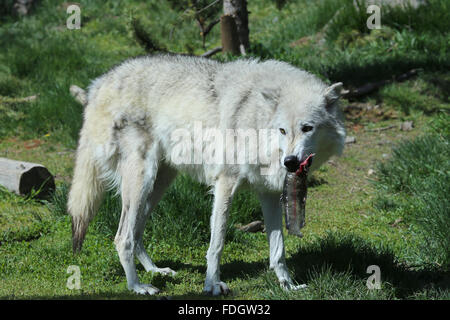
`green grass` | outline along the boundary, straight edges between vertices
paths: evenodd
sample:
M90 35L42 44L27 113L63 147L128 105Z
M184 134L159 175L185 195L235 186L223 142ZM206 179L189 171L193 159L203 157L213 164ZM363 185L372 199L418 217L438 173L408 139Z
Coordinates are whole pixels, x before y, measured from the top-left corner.
M0 244L10 241L28 241L38 238L49 231L49 226L52 220L50 215L42 206L42 204L37 202L32 199L25 199L16 195L12 194L2 187L0 187ZM4 204L8 202L8 206Z
M5 49L0 52L0 96L28 96L40 93L37 102L21 105L1 118L0 136L30 135L58 130L60 139L67 145L75 146L81 123L81 107L70 96L68 89L71 83L86 87L91 80L126 58L145 53L131 33L131 17L137 18L154 40L172 52L203 53L201 37L191 13L174 10L168 1L129 1L126 6L117 1L102 3L81 0L82 18L81 30L67 30L64 25L68 16L62 5L54 5L53 1L43 0L29 16L21 18L2 16L4 22L0 32L0 46ZM443 1L433 1L425 8L404 11L392 10L383 15L383 36L377 36L377 30L369 33L360 17L361 13L348 4L344 5L342 19L337 19L330 27L323 45L312 42L307 46L291 47L290 43L306 36L315 36L342 5L342 1L324 0L312 5L306 1L289 2L280 12L271 1L250 2L250 25L253 50L250 55L287 61L332 81L341 81L349 85L361 84L370 80L390 77L413 68L424 68L428 71L449 68L449 37L440 31L449 29L448 4ZM206 48L212 48L220 44L219 28L217 26L207 38ZM355 35L343 43L343 37L354 31Z
M251 56L284 60L331 81L343 81L346 87L361 85L370 81L390 78L414 68L422 68L418 76L401 83L391 83L358 102L378 106L384 115L369 114L347 120L348 133L357 137L357 144L347 145L343 156L317 170L308 191L307 222L302 240L285 234L287 262L295 282L308 284L308 289L287 293L278 286L275 274L268 269L268 246L265 233L243 233L235 225L262 219L261 208L254 193L244 189L234 198L222 260L222 279L232 288L231 299L449 299L448 185L449 87L449 36L442 31L449 29L449 9L446 1L431 1L429 6L416 10L386 9L382 14L382 30L365 29L365 13L350 6L350 1L289 1L278 11L275 1L249 1ZM144 299L127 291L125 277L113 244L121 208L120 198L109 192L89 229L82 253L74 256L71 251L71 226L66 211L67 194L73 167L75 146L82 121L82 107L68 94L71 83L86 87L90 81L124 59L143 54L144 50L132 35L131 22L135 18L158 45L171 51L198 54L221 44L218 26L206 37L205 49L191 10L184 11L171 1L81 1L82 26L80 30L68 30L64 27L67 16L64 7L49 0L41 0L27 17L8 16L11 0L0 7L0 156L45 164L56 175L57 189L53 200L45 204L0 190L0 298L13 299L33 298ZM144 234L144 243L156 265L179 271L175 278L148 273L138 264L140 281L150 282L162 290L161 295L176 298L208 298L201 294L206 268L205 256L209 240L209 216L213 200L208 188L181 174L169 189L150 219ZM81 266L81 291L66 289L68 265ZM378 265L381 270L382 290L367 290L368 265ZM363 130L388 126L406 120L414 120L415 130L403 133L396 128L378 133ZM21 102L20 98L39 94L35 102ZM341 7L341 12L324 32L323 28ZM214 58L226 61L237 57L218 55ZM369 176L368 169L374 169L377 174Z
M253 34L253 38L256 54L264 57L285 60L332 81L342 81L348 85L355 85L385 78L389 75L400 74L414 68L425 68L430 71L448 67L449 37L440 31L449 29L449 5L442 1L433 1L425 8L403 10L382 8L382 30L368 30L366 26L367 15L364 10L358 10L353 7L353 1L340 1L326 0L318 1L313 5L306 1L292 2L279 13L274 9L262 4L251 10L254 14L263 14L264 18L255 23L258 29ZM318 34L340 8L340 13L327 29L323 43L317 39ZM292 43L304 37L311 37L309 45L292 46Z
M309 193L305 236L302 240L286 235L287 263L296 282L308 284L308 289L297 292L285 292L278 287L275 275L268 268L268 247L264 233L248 234L233 229L232 223L243 223L262 218L258 204L250 192L244 191L237 196L230 218L231 222L222 259L222 277L233 289L230 299L449 299L446 269L422 260L423 256L432 258L429 248L424 248L411 230L412 224L407 219L395 228L390 225L401 215L397 210L381 210L372 204L376 199L377 193L364 175L378 156L390 148L383 145L366 152L367 143L372 143L373 137L368 133L357 135L359 144L348 148L336 166L327 165L317 172ZM2 285L0 296L7 298L87 298L132 299L139 298L128 292L123 271L113 244L120 208L120 200L109 193L90 227L82 253L73 257L71 250L70 220L65 214L66 184L60 182L54 199L45 212L52 218L47 231L31 241L6 241L0 246ZM168 191L147 227L144 242L154 261L160 266L167 266L179 272L175 278L149 274L138 264L139 275L142 281L150 282L162 290L161 295L177 298L207 298L201 294L205 270L205 256L208 245L208 218L211 207L211 199L205 187L181 175ZM64 287L68 277L66 270L69 265L80 265L82 277L82 291L72 291ZM380 265L383 289L374 291L366 288L367 275L366 270L369 265ZM16 197L16 202L9 200L3 204L7 207L15 207L17 212L29 210L30 206L22 206L22 198ZM394 140L400 132L392 132L389 138ZM440 129L443 123L439 122L432 126ZM38 206L33 201L29 205ZM348 173L344 178L342 172Z
M444 92L450 88L450 81L440 87L424 80L421 78L412 82L400 83L385 87L381 89L380 94L383 98L384 103L391 107L399 110L408 115L415 111L421 111L427 114L433 114L439 111L449 111L448 104L448 92ZM434 75L443 81L446 81L445 75L441 75L438 73Z
M450 239L447 234L450 227L450 160L449 136L436 129L435 132L419 137L412 141L405 141L393 150L393 155L389 162L379 164L379 178L376 183L381 195L377 202L382 211L397 211L406 220L412 221L412 232L422 240L423 249L417 260L442 266L447 270L450 266ZM448 126L449 119L448 115L442 118L442 122Z

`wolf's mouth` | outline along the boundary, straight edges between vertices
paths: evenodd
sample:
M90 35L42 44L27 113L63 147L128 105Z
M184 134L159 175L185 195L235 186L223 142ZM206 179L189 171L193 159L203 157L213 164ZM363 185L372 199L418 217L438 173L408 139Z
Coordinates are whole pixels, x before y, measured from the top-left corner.
M311 165L312 164L312 160L315 155L314 153L313 153L309 155L302 161L301 162L298 169L296 170L296 174L299 175L304 171L308 169Z
M312 157L316 154L310 154L302 159L301 161L295 156L287 156L284 160L284 164L288 172L291 173L297 172L298 170L302 171L305 167L310 167L312 162Z

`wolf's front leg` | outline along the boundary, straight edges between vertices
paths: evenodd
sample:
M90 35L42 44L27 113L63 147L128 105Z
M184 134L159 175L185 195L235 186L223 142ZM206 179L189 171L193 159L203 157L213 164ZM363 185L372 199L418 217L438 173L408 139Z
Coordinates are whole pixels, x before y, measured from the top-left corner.
M229 288L224 282L220 281L220 261L221 255L224 245L229 210L234 192L238 184L236 179L225 176L220 176L217 180L214 186L214 199L213 210L210 222L211 226L211 234L210 245L207 254L207 267L206 278L204 288L205 293L214 295L225 294L229 293Z
M294 285L287 268L285 260L285 251L282 227L282 215L280 203L280 195L273 193L260 193L259 196L262 208L268 241L270 249L270 268L274 270L282 287L289 290L297 290L306 287L306 285Z

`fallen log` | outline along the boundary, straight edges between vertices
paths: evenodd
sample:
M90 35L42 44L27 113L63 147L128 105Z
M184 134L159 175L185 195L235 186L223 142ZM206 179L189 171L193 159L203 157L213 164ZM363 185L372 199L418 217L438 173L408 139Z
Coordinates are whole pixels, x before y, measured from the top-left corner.
M206 52L201 55L201 57L209 58L211 56L217 53L222 51L222 47L220 46L218 47L217 47Z
M343 93L342 97L349 100L361 97L371 93L377 90L383 86L390 83L394 82L399 82L404 81L418 74L419 69L413 69L409 71L400 75L396 76L392 79L388 79L375 82L370 82L352 90L347 90Z
M264 224L262 221L258 220L256 221L254 221L248 224L243 226L241 225L237 225L236 228L244 232L248 232L252 233L259 232L264 230Z
M28 196L34 193L35 197L39 199L47 199L55 189L55 185L54 178L48 170L43 166L39 164L13 160L5 158L0 158L0 185L4 187L10 191L20 195Z

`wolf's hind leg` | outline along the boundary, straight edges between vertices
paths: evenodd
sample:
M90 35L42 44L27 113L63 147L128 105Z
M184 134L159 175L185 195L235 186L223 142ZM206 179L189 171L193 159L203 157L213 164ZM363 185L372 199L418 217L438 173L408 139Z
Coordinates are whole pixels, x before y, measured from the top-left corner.
M144 161L139 153L131 153L122 161L120 169L122 178L121 192L122 194L122 212L118 230L115 239L116 248L118 252L119 258L126 274L128 289L140 294L154 294L160 291L150 284L141 284L139 281L134 260L135 250L136 250L140 224L145 223L145 211L146 201L150 192L153 190L157 171L157 161Z
M178 171L162 164L158 170L158 172L154 187L147 200L142 223L138 224L137 244L136 249L136 255L138 259L144 267L147 272L155 272L167 275L174 275L177 273L169 268L160 268L155 265L146 251L143 242L143 235L145 228L145 223L151 213L157 206L165 191L170 185L176 176Z
M306 287L306 285L295 285L290 276L285 260L285 251L282 227L282 215L280 203L280 198L279 194L269 193L260 193L259 196L262 208L266 230L270 251L270 268L274 270L282 287L289 290L298 290Z

